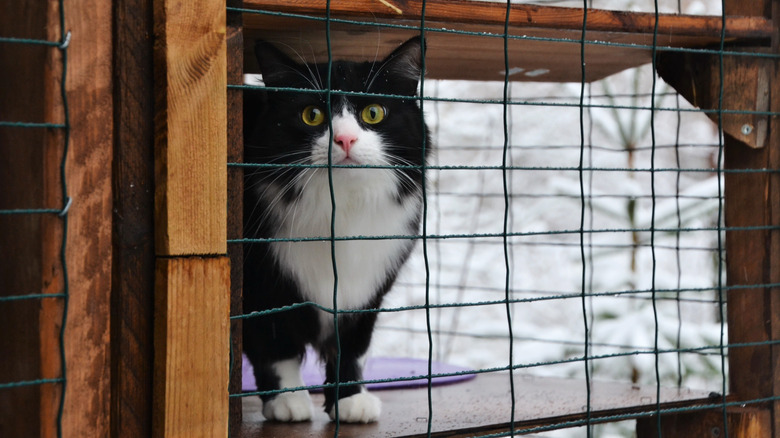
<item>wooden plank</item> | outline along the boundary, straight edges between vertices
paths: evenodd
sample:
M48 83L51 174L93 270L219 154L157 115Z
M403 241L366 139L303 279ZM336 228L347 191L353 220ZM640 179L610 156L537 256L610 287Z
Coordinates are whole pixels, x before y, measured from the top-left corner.
M508 374L504 373L480 374L468 382L434 387L432 391L433 418L432 436L472 436L479 434L504 432L508 430L511 407ZM584 380L538 377L527 375L515 375L515 427L517 431L540 426L545 426L586 419L584 409L588 395ZM383 401L383 414L378 422L366 425L340 424L340 437L405 437L426 436L428 425L428 400L426 388L373 391ZM593 422L606 416L642 413L655 410L656 387L652 386L641 387L619 383L594 381L590 392ZM315 418L311 423L289 424L264 422L260 410L261 404L258 397L247 397L244 401L245 405L243 437L332 437L335 425L321 409L315 409ZM708 392L671 388L661 388L662 408L709 404ZM323 405L322 394L312 394L315 407Z
M777 201L780 196L780 122L777 117L770 117L769 136L765 149L758 151L746 148L726 137L725 149L725 169L750 171L746 173L727 173L725 181L726 225L730 227L775 227L763 229L729 231L726 235L728 260L727 275L729 285L747 287L728 291L729 344L771 342L775 343L729 348L730 390L738 399L748 401L768 397L780 397L780 346L776 342L780 339L780 288L763 286L780 282L780 208ZM780 54L780 1L759 2L752 6L743 6L743 1L727 0L726 10L743 10L750 13L770 13L775 24L772 41L772 53ZM780 62L773 60L769 72L769 111L780 112ZM770 411L765 436L778 436L780 432L780 400L765 405Z
M155 236L156 250L159 255L226 254L226 188L227 184L226 155L226 11L224 2L209 0L188 1L182 0L154 0L155 54L156 113L155 118L156 182L156 221Z
M152 406L153 332L155 257L154 246L154 145L153 45L152 0L119 0L114 2L114 33L115 37L114 62L114 146L113 177L114 181L113 260L111 318L111 436L117 438L150 437L152 432Z
M243 91L235 89L228 90L228 118L227 122L228 136L228 162L243 162ZM233 168L228 170L228 239L239 239L243 237L243 169ZM228 31L227 43L228 57L228 82L233 83L241 83L243 79L243 43L242 14L234 12L227 15ZM231 263L231 288L230 315L239 315L243 313L242 296L243 270L243 246L239 244L228 245L228 253ZM231 394L241 392L242 384L242 354L234 354L232 358L229 390ZM242 404L240 398L230 398L230 436L237 436L242 424ZM242 320L231 321L231 348L233 352L242 352ZM242 0L228 0L228 6L242 7Z
M61 140L63 136L54 129L49 130L0 126L0 175L0 203L0 209L61 207L61 201L48 206L44 202L61 193L58 169L53 162L44 160L51 136ZM49 120L54 102L48 93L57 71L53 71L57 66L50 62L52 48L42 46L0 43L0 65L15 67L0 69L0 121L61 122L62 116ZM0 264L0 297L41 294L44 289L44 261L54 259L58 253L44 254L43 239L44 227L54 227L50 232L58 232L61 238L62 222L48 220L39 214L26 215L0 215L0 248L4 255ZM59 367L55 374L43 376L41 368L42 342L39 330L42 299L32 299L0 303L0 332L14 335L0 337L0 382L6 383L59 377ZM41 411L42 400L57 403L59 396L50 392L60 386L50 384L48 389L35 385L0 390L0 436L40 436L54 431L54 418L47 418ZM5 2L0 17L0 28L5 36L56 41L56 27L50 25L52 2L29 4L19 2ZM56 279L61 270L55 265L46 278Z
M726 417L727 424L724 428L723 413L719 409L662 416L660 433L659 434L656 418L652 417L639 419L637 423L637 438L656 438L660 436L668 438L713 437L746 438L768 437L773 436L768 428L770 414L768 410L752 408L733 408L728 411Z
M229 259L224 256L208 258L193 257L181 258L159 258L157 262L155 312L154 416L152 437L213 437L228 436L229 328Z
M771 253L770 236L778 232L765 229L730 230L726 233L727 273L728 285L746 287L730 290L727 295L728 307L729 344L755 343L768 342L771 338L771 317L770 313L772 296L778 294L778 289L761 286L769 283L770 279L771 264L773 257L775 263L780 263ZM735 173L725 173L725 219L727 227L759 227L771 224L770 199L777 199L778 193L772 194L772 180L778 176L759 169L780 168L777 164L770 164L770 151L778 149L771 138L768 147L759 150L749 149L737 141L726 136L725 143L725 166L727 170L758 170L757 172ZM773 396L773 387L765 382L772 382L775 365L772 360L772 346L767 345L729 347L730 392L741 400L750 400Z
M780 345L776 342L780 341L780 287L775 286L767 291L769 298L768 312L770 326L769 330L770 338L776 343L771 346L771 368L770 372L772 376L772 394L775 398L774 402L770 404L772 432L776 438L780 433ZM770 284L780 284L780 228L780 201L780 173L774 172L770 177L767 199L769 220L776 227L770 234L768 244L768 279ZM769 158L769 165L776 171L780 168L780 118L774 116L770 119ZM775 60L769 83L769 93L771 97L770 110L776 114L780 113L780 60ZM774 26L774 31L772 39L772 53L780 56L780 0L771 0L771 15Z
M778 230L756 229L727 231L726 236L726 250L728 255L727 274L729 286L742 286L747 288L729 290L728 297L729 344L769 342L772 338L772 325L777 323L777 315L771 316L772 303L777 297L780 289L762 286L771 282L777 271L778 256L770 243ZM725 165L727 170L758 170L745 173L727 173L725 178L726 227L759 227L778 223L778 217L772 215L772 199L777 199L778 194L777 175L760 170L780 168L777 161L778 137L775 128L769 127L772 134L768 147L762 150L752 150L727 137L725 147ZM772 350L779 347L768 345L729 347L730 391L741 400L757 399L772 396L776 389L766 383L775 381L776 365L773 361Z
M66 30L74 35L68 48L68 69L66 87L70 117L70 138L65 168L69 195L73 200L68 216L68 237L66 249L69 295L64 343L67 368L65 402L62 418L62 434L66 436L107 436L109 432L110 365L109 360L110 315L112 202L111 167L113 142L112 73L112 4L97 0L75 0L65 3ZM52 323L59 332L59 324Z
M504 32L506 5L501 3L433 0L425 3L426 26L432 29L447 29L443 32L431 30L426 33L428 45L426 64L428 77L440 79L504 80L504 42L502 37L454 34L453 30L500 35ZM510 40L508 50L512 81L579 82L581 78L580 58L583 17L582 9L516 4L511 8L509 34L526 38ZM388 2L333 0L331 4L331 18L411 26L405 29L331 22L331 46L335 59L372 60L385 55L403 41L418 33L414 28L420 25L421 1ZM587 44L585 49L586 81L597 80L623 70L651 62L655 14L588 9L586 41L617 43L622 45ZM322 62L328 58L324 23L304 19L252 13L245 13L246 40L263 39L278 43L289 52L294 52L308 60ZM721 17L710 17L661 14L658 19L658 47L699 47L720 42ZM763 17L728 17L726 26L728 42L738 40L766 44L772 32L771 22ZM248 0L243 4L249 9L324 17L324 4L313 0L278 2L267 0ZM258 72L252 55L247 53L247 71ZM549 39L566 39L565 43Z

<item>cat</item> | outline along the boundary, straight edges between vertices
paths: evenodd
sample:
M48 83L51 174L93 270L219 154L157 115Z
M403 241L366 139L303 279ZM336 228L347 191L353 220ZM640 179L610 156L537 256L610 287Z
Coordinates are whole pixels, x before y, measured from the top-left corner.
M423 175L422 167L430 149L430 137L416 97L421 74L424 43L420 36L403 43L382 61L366 62L332 61L330 119L327 102L327 64L299 64L270 43L257 41L255 52L266 87L304 89L313 91L268 90L244 95L245 162L275 165L245 170L244 218L246 238L280 240L245 243L243 312L263 311L310 301L330 310L334 305L334 258L337 271L337 310L370 310L338 314L339 361L333 313L308 305L243 320L243 349L253 366L259 392L304 386L299 369L308 344L312 346L325 364L326 384L335 383L338 362L338 397L334 387L325 387L325 410L332 420L367 423L378 420L382 403L361 385L342 383L362 380L361 360L369 347L378 309L412 249L421 224ZM312 419L313 407L307 390L262 394L264 418L277 421L304 421ZM334 230L337 238L334 249L330 240L332 219L331 182L335 201ZM334 167L330 178L327 169L304 166L328 166L329 148ZM340 91L400 96L344 95ZM360 240L359 236L384 238Z

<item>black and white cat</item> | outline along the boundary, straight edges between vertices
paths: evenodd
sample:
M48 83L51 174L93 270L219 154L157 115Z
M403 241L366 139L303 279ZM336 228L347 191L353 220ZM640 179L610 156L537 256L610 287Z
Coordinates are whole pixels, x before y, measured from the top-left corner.
M422 186L422 165L431 142L416 97L424 47L420 38L410 39L381 61L358 63L342 61L332 62L330 116L326 100L327 64L299 64L268 43L258 42L255 49L265 86L313 90L309 93L283 90L244 94L245 162L279 165L246 170L244 216L246 238L284 240L246 244L244 272L244 312L263 311L309 301L330 309L334 303L334 265L330 240L332 216L337 239L334 250L337 275L337 309L342 310L378 309L413 247L414 239L386 237L417 235L421 220ZM259 391L270 391L304 386L299 368L307 345L312 345L326 365L326 383L336 382L337 346L333 314L311 306L305 306L243 320L243 348L253 366ZM376 312L340 313L337 326L341 353L338 380L342 383L362 380L361 360L368 348L377 316ZM341 384L338 391L338 418L346 422L373 422L380 417L380 400L359 385ZM306 421L314 414L307 390L262 395L264 417L279 421ZM325 388L325 411L336 420L335 389ZM329 149L333 166L331 174L336 213L333 217L328 169L299 165L328 165ZM343 95L340 91L402 96ZM361 237L385 237L366 240L348 238Z

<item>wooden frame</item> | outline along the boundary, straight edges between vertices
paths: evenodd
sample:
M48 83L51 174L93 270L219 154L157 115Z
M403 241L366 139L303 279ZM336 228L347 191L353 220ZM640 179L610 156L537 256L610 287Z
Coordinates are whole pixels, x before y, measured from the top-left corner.
M224 86L242 82L244 38L312 39L314 55L323 58L322 31L289 30L296 19L224 11L224 2L168 0L70 0L65 3L66 30L74 36L68 49L67 89L71 126L66 176L72 204L68 216L67 265L71 290L64 344L69 374L62 420L63 435L118 436L220 436L240 433L241 400L228 401L228 378L234 392L241 382L236 356L229 376L229 350L240 350L239 323L230 324L227 315L240 313L240 248L226 247L225 236L240 237L241 217L227 217L224 206L238 210L241 203L241 172L228 171L224 163L241 161L241 92ZM732 436L777 436L780 430L780 291L780 242L780 175L776 171L726 174L726 222L729 227L764 226L760 229L727 232L728 286L749 286L728 290L729 344L750 344L730 349L731 370L751 369L752 373L731 373L729 401L775 400L725 412ZM780 128L777 117L762 116L761 111L780 112L780 68L777 60L737 56L738 62L724 61L724 106L760 113L723 116L721 123L726 134L725 165L727 169L780 169ZM509 32L532 37L510 42L510 60L526 70L548 69L546 77L516 75L511 80L580 80L578 69L582 10L513 4ZM58 176L63 134L55 129L21 131L0 126L0 153L16 159L0 161L0 184L21 189L0 192L0 208L62 207ZM9 46L0 53L0 63L18 68L0 70L0 115L6 120L62 122L62 107L57 88L62 53L58 48ZM63 222L52 215L25 219L0 216L0 244L31 264L1 263L0 276L6 289L55 294L62 286L58 251ZM18 360L0 362L2 381L59 375L58 336L63 300L18 303L0 322L4 330L31 325L37 329L0 340L0 355ZM650 61L654 15L589 10L586 39L643 45L643 48L586 44L589 81ZM503 59L503 38L486 47L465 46L452 33L429 31L429 74L434 78L496 79L502 67L489 62ZM732 51L779 53L780 0L726 1L726 41ZM0 392L0 435L9 430L27 436L54 436L61 386L46 385ZM679 56L662 50L658 54L659 73L693 103L713 109L720 84L718 56ZM421 1L387 2L333 0L332 18L408 24L410 28L384 28L379 44L382 51L417 31ZM426 5L427 26L502 34L505 5L467 4L461 1L430 0ZM32 9L16 1L0 17L0 28L14 36L56 41L59 37L58 2L43 2ZM660 46L706 46L720 42L720 18L659 16ZM705 426L721 424L724 415L719 410L661 416L663 436L689 436ZM320 1L229 0L230 6L322 15ZM344 38L375 38L347 22L333 22L333 53L338 57L362 57ZM468 63L472 68L453 69L454 50L463 48L486 61ZM656 418L638 421L639 436L655 436ZM546 42L547 37L569 37L569 43ZM739 135L744 124L756 127L749 134ZM493 424L479 430L499 431L504 426ZM178 409L185 398L189 409ZM188 344L195 335L201 342Z
M153 405L152 436L213 437L226 435L228 431L228 416L230 272L227 250L227 72L226 9L221 1L154 0L155 51L155 245L156 255Z

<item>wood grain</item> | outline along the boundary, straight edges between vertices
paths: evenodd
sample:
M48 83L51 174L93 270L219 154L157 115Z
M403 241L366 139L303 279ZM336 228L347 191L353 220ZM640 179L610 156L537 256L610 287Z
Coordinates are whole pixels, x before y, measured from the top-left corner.
M159 255L226 254L226 188L227 184L226 83L226 12L224 2L209 0L188 1L182 0L156 0L154 4L156 101L155 130L156 170L156 250Z
M154 239L154 152L153 122L154 112L152 45L153 23L152 0L118 0L114 3L114 139L113 181L114 197L111 314L111 436L115 438L150 437L152 432L153 321L155 264Z
M68 191L73 202L68 214L68 236L66 252L69 288L69 299L65 337L65 352L68 372L62 426L64 436L107 436L109 432L110 365L109 361L112 215L112 195L111 168L113 143L112 60L112 5L99 0L74 0L65 3L66 28L73 36L68 51L68 70L66 86L70 116L70 138L66 164Z
M230 292L229 259L224 256L208 258L192 257L158 258L156 270L154 401L153 437L226 437L228 432L229 325L229 302Z
M435 0L426 2L425 17L427 27L444 31L430 30L426 32L427 48L426 59L427 77L438 79L504 80L504 34L506 4ZM512 6L509 18L509 35L522 38L508 40L509 79L515 81L578 82L582 80L581 67L582 9L517 4ZM361 61L371 60L389 53L402 42L419 33L422 1L391 1L392 8L381 2L366 0L354 1L338 0L331 3L331 18L364 21L366 25L331 22L331 47L334 58ZM655 18L654 14L588 9L585 40L594 44L585 44L586 81L590 82L651 61ZM307 19L245 13L245 40L250 41L262 39L277 43L286 51L300 55L309 61L325 62L328 55L324 22ZM721 17L688 16L661 14L658 21L657 47L701 47L720 42ZM728 17L726 28L727 41L747 41L767 45L772 31L771 21L763 17ZM322 3L308 0L277 2L266 0L246 0L245 8L322 17L326 15ZM254 44L247 44L247 72L259 72L251 51ZM405 29L374 26L373 23L410 26ZM470 35L453 33L452 30L474 32Z
M748 170L748 173L727 173L725 178L726 226L733 227L769 226L769 229L737 230L726 232L726 239L728 259L727 276L729 285L746 287L729 291L728 302L729 343L776 342L760 345L729 348L730 390L740 401L780 396L780 347L776 343L780 338L780 288L763 286L769 284L777 284L780 280L780 202L780 172L780 121L776 115L769 119L767 146L761 150L752 150L726 137L725 149L725 168L731 170ZM780 112L780 62L774 59L769 69L769 109L774 112ZM778 436L780 432L780 400L765 405L769 412L764 436ZM780 53L780 26L775 25L771 51L776 54ZM780 2L772 0L771 19L780 24ZM727 9L734 10L741 7L742 2L728 0ZM760 3L754 13L767 12L761 5L770 2Z
M425 2L425 18L432 23L441 22L452 25L473 24L504 25L506 18L506 4L501 2L474 2L467 0L394 0L381 2L374 0L331 0L330 7L332 18L347 17L396 20L419 23ZM509 16L509 26L523 28L544 28L581 31L584 15L583 9L529 4L512 4ZM652 34L656 22L655 14L594 9L588 9L586 27L589 31L599 31ZM675 36L680 35L720 37L721 21L720 16L700 16L669 14L658 14L658 34L665 36ZM252 9L325 16L324 3L316 0L292 0L284 2L269 0L244 0L244 7ZM726 35L730 38L767 38L772 31L772 23L764 17L735 17L728 18Z

